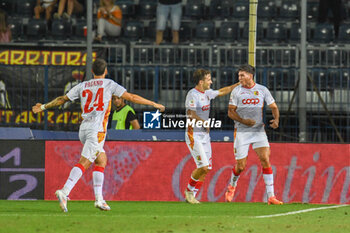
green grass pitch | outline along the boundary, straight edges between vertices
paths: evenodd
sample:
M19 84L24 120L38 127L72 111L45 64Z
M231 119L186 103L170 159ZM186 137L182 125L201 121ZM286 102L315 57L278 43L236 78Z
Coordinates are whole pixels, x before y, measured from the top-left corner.
M202 203L198 205L192 205L180 202L107 202L113 210L107 212L96 209L93 201L68 201L69 213L62 213L56 201L10 201L0 200L0 233L37 233L41 232L45 233L56 232L75 233L82 232L86 233L113 232L154 232L158 233L179 232L237 232L242 233L263 232L308 232L319 232L323 233L330 232L350 232L350 206L320 210L290 215L267 218L253 218L256 216L278 214L306 209L323 207L328 205L294 204L287 204L280 206L270 206L264 203Z

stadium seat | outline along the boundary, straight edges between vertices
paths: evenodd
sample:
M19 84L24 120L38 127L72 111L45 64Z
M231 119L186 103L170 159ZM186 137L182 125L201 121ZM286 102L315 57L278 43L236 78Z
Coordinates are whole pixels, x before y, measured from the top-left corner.
M328 78L327 87L333 90L336 88L341 88L345 86L342 86L343 82L341 75L341 70L339 69L332 69L328 70Z
M143 36L143 31L142 33L143 27L143 23L138 21L128 21L125 26L124 31L124 37L125 39L135 41L141 39Z
M270 42L278 42L285 41L286 39L286 28L285 30L284 24L278 23L269 23L267 29L266 40Z
M71 27L71 23L67 21L63 20L55 20L57 19L53 20L51 28L51 35L52 35L54 39L64 40L68 38L71 34L72 29Z
M12 36L12 40L16 40L20 38L23 33L23 27L22 18L13 17L9 17L11 18L8 18L8 24L10 25Z
M185 12L184 16L188 18L192 18L199 19L203 17L204 9L204 5L202 1L203 0L192 0L189 2L185 5Z
M318 89L318 90L322 90L322 91L327 89L328 77L327 70L323 69L313 69L315 70L310 70L312 71L308 74L312 77L314 83ZM307 84L307 89L309 90L313 90L313 86L311 82L309 80Z
M338 87L340 88L349 89L350 87L350 73L349 69L342 69L340 75L339 83Z
M243 30L243 34L241 38L239 38L240 41L248 43L249 31L249 24L247 21L244 25ZM257 23L257 25L256 40L258 41L262 40L264 38L264 34L263 25L262 23Z
M313 42L324 43L328 43L334 40L334 34L333 25L326 23L322 24L317 24L314 30L314 35L312 39Z
M248 19L249 17L249 1L243 0L239 0L235 2L233 6L233 12L232 14L234 18L243 19Z
M82 40L86 40L85 29L87 25L86 20L82 19L78 19L80 20L77 20L73 31L74 31L73 36L75 39Z
M280 69L272 68L267 70L267 85L270 89L271 88L276 86L276 89L280 89L281 87L282 73Z
M307 1L307 20L312 20L314 21L318 19L318 15L319 9L318 10L319 5L318 7L318 2L312 1Z
M289 39L290 42L295 42L299 43L300 41L301 35L301 31L300 24L298 23L292 23L290 30L290 34Z
M36 3L36 0L17 0L17 4L16 11L17 15L21 16L22 17L31 17L33 15L34 11L34 7Z
M234 71L233 69L221 69L220 72L220 86L225 86L232 85L232 83L239 82L237 81L235 76ZM215 77L214 75L213 77Z
M327 63L321 65L333 66L337 66L341 65L341 61L342 62L340 58L341 56L341 50L335 49L331 50L327 50L326 56L328 56L324 59L321 59Z
M233 1L231 0L224 0L220 1L221 3L221 17L224 18L228 18L232 17L233 7Z
M320 60L319 51L315 49L308 49L307 52L307 64L311 66L318 65L319 65Z
M350 24L341 24L339 30L338 41L344 43L349 43L350 41Z
M9 16L10 16L14 15L15 11L15 1L11 0L0 0L0 9L4 10Z
M219 35L216 40L219 41L226 41L231 42L237 40L239 33L239 26L238 22L222 22L220 26Z
M140 16L140 19L151 19L155 18L157 9L157 1L155 0L143 0L139 2L138 9L138 16Z
M259 19L270 19L275 18L276 14L276 8L275 1L269 0L264 0L258 3L258 8L257 15Z
M300 15L299 10L300 12L299 1L294 1L288 0L286 1L282 1L282 5L281 3L279 18L289 20L293 20L298 19Z
M193 33L194 27L195 27L194 22L190 22L182 21L180 26L179 33L179 38L181 42L186 42L191 41L193 37Z
M26 34L29 40L33 39L34 40L40 40L46 37L47 35L47 24L46 20L42 19L30 19L28 22Z
M268 57L268 53L266 49L257 49L256 52L256 64L260 66L261 65L268 65L269 63Z
M219 0L211 0L209 6L209 12L208 16L211 18L215 18L221 16L222 9L221 5L221 1Z
M136 17L136 10L134 1L130 0L118 0L116 4L119 6L122 11L123 17L124 19L128 19Z
M215 26L214 22L208 21L204 22L202 22L197 25L195 31L195 40L204 41L208 41L208 42L214 39L215 35Z

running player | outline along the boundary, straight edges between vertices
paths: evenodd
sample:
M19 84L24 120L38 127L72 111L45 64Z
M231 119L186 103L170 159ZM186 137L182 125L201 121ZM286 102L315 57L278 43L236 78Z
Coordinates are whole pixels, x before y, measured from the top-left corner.
M69 194L86 169L88 169L92 163L96 163L93 172L93 182L95 197L95 207L104 210L110 210L110 208L104 200L102 193L102 189L104 178L104 170L107 163L107 158L103 148L105 140L108 118L110 112L112 95L117 96L135 103L152 106L164 112L164 106L143 98L134 94L128 93L125 88L109 79L105 79L107 72L107 63L102 59L96 59L92 66L92 71L94 75L94 79L80 83L71 89L66 95L58 97L52 101L46 104L37 103L32 109L34 113L39 113L44 110L59 106L70 100L73 101L80 98L81 102L82 116L83 120L80 126L79 133L79 138L83 145L80 161L73 167L65 184L62 189L56 191L55 194L59 201L61 209L67 213L67 202Z
M254 82L253 78L255 73L255 68L249 65L242 65L238 70L238 74L240 85L232 91L229 104L228 115L235 122L234 139L234 153L236 161L236 165L234 166L232 176L225 195L225 199L227 202L231 202L234 196L238 178L246 166L249 147L251 143L258 156L262 166L263 177L266 187L268 199L268 204L283 204L281 201L277 200L274 194L273 177L273 173L269 159L270 153L270 148L262 119L264 102L264 100L271 109L274 119L270 121L270 126L274 129L278 128L279 124L279 111L274 99L267 88Z
M212 167L212 153L209 132L209 128L199 127L192 127L191 125L187 125L185 137L186 143L196 164L197 168L193 171L185 192L185 198L188 203L195 204L200 203L195 197L202 185L205 177ZM216 90L209 89L212 83L210 71L202 69L197 69L193 75L193 80L196 85L194 88L189 91L186 97L186 113L189 120L202 123L207 120L209 120L210 105L210 101L218 96L223 96L229 94L239 83Z

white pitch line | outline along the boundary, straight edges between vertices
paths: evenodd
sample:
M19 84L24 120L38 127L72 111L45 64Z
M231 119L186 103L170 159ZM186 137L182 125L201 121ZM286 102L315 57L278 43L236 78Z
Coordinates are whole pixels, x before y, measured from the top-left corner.
M291 215L296 214L309 212L314 211L327 209L338 208L348 206L350 205L345 204L343 205L330 206L315 208L306 209L302 210L289 212L278 214L268 215L256 216L250 217L253 218L266 218L277 217Z

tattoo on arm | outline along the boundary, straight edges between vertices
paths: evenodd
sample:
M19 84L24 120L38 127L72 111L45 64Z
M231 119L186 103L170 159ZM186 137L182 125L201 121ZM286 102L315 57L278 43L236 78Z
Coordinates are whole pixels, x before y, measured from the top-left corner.
M63 104L69 100L68 97L64 96L60 96L50 102L46 104L45 103L45 108L48 109L63 105Z

